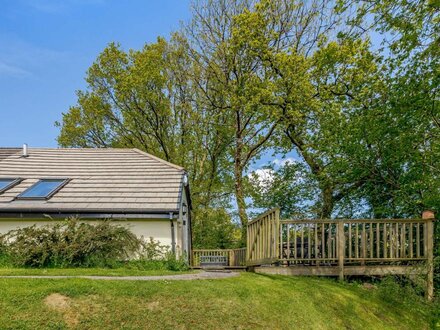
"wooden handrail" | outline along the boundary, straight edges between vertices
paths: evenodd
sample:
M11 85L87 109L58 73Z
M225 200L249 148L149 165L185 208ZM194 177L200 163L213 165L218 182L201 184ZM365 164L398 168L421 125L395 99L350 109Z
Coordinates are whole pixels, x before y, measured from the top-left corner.
M410 219L335 219L279 220L279 209L268 211L248 223L247 252L247 264L253 266L267 264L281 263L287 265L312 265L317 267L321 265L338 267L339 278L343 280L345 264L365 266L372 263L377 267L377 263L388 266L397 262L402 265L427 262L427 295L430 300L433 296L433 227L434 215L432 211L424 212L422 218ZM276 249L271 243L276 242ZM276 237L271 237L274 232Z

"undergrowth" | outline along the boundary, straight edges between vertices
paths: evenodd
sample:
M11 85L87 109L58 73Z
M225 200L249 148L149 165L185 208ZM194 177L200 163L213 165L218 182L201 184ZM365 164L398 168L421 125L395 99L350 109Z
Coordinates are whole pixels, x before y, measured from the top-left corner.
M183 259L176 258L174 254L170 252L168 246L163 246L152 238L147 240L137 237L126 227L106 221L101 221L95 224L86 223L73 218L61 222L40 226L35 225L11 231L0 237L0 267L57 268L70 268L75 267L88 268L92 267L109 268L116 268L125 267L142 270L185 270L189 267Z

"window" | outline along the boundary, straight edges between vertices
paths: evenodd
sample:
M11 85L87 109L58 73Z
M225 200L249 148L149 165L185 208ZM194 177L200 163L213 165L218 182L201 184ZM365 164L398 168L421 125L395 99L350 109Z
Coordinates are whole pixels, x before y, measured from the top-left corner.
M54 195L57 191L63 187L68 181L67 179L41 179L36 183L32 186L26 190L17 197L19 199L47 199Z
M21 180L22 179L14 178L0 178L0 193L2 193L19 183Z

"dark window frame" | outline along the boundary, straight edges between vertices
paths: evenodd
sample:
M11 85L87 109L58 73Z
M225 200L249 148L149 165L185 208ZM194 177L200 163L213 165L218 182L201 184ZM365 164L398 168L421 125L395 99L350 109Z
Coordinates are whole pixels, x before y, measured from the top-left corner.
M12 180L12 182L7 185L3 188L0 188L0 194L4 193L5 192L15 186L20 183L23 179L19 178L0 178L0 180Z
M47 200L54 196L57 192L65 186L71 179L67 178L41 178L35 183L17 196L16 199L21 200ZM55 181L61 181L61 183L56 187L50 191L47 195L39 197L40 196L23 196L26 192L34 187L38 184L45 181L45 182L50 181L48 182Z

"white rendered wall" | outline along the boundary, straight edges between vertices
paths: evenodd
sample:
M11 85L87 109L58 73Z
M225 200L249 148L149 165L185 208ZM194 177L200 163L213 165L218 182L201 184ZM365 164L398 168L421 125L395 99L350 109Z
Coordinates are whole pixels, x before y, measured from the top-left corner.
M157 241L164 245L171 247L171 229L170 220L163 219L161 220L135 220L137 221L129 220L113 220L112 223L119 224L127 227L135 234L139 237L143 236L145 239L149 239L149 237L153 237ZM31 226L35 224L40 226L56 222L61 220L39 220L17 219L18 220L10 219L0 219L0 234L4 234L11 230ZM84 220L84 222L91 223L97 222L95 220Z

